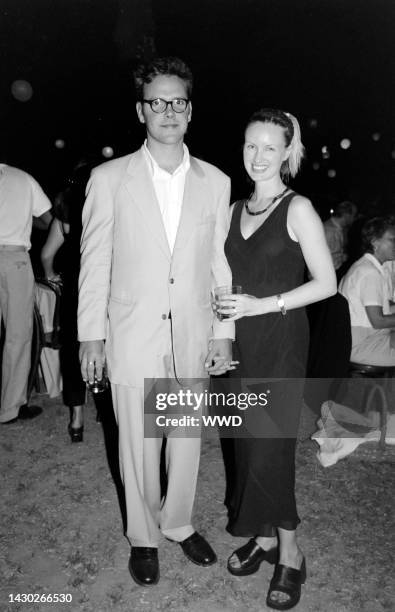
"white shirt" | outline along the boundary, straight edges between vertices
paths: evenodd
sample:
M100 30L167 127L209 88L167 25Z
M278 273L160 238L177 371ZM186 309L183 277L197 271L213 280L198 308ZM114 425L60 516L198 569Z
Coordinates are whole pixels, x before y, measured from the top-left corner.
M31 246L30 238L32 229L32 217L39 217L51 208L51 203L35 179L25 172L17 168L12 167L5 164L0 164L0 245L10 245L25 246L28 250Z
M389 299L389 286L383 266L371 253L367 253L353 264L341 281L339 287L339 291L348 301L351 321L352 343L351 360L360 363L365 363L379 365L395 365L395 350L392 344L392 334L390 328L380 329L373 328L366 314L365 306L382 306L384 314L390 314Z
M388 284L383 266L380 263L371 253L365 253L360 259L353 264L341 281L339 287L340 293L348 300L352 327L363 327L373 329L366 313L365 306L382 306L384 315L389 313L389 303Z
M145 141L142 148L144 153L153 183L155 192L161 213L171 253L173 251L180 219L183 199L186 175L190 167L190 162L189 151L185 144L183 146L184 153L182 162L172 174L166 171L160 167L150 153L147 147L147 141Z

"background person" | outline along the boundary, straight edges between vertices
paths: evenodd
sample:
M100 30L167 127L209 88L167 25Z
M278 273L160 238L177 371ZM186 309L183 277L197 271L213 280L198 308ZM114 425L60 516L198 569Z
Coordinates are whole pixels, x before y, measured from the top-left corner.
M390 305L392 298L387 274L382 264L395 259L395 223L393 217L376 217L366 222L362 230L362 243L365 253L359 260L355 262L340 282L339 291L347 299L350 312L352 341L351 360L358 363L382 366L395 366L395 307Z
M355 204L349 201L344 201L337 204L331 217L325 221L324 226L325 235L337 275L338 281L342 277L345 271L345 265L348 259L348 253L347 249L348 239L348 232L356 217L357 213L357 208Z
M80 245L82 225L81 216L85 189L90 169L88 165L82 164L76 168L66 189L57 195L54 206L54 218L46 241L41 252L41 260L45 275L48 280L61 283L62 287L60 310L60 363L63 382L63 403L70 408L70 422L68 426L68 432L72 442L82 442L84 425L83 410L86 400L86 385L81 376L79 357L79 347L77 325L78 293L78 281L80 266ZM61 254L60 268L62 272L61 277L55 267L55 257Z
M2 380L0 414L0 423L8 423L17 419L29 419L38 416L42 411L41 407L27 405L27 388L31 359L31 349L33 325L34 290L34 279L29 254L33 217L40 229L46 229L51 221L51 203L35 179L20 169L4 164L0 164L0 319L4 320L5 336L2 357Z

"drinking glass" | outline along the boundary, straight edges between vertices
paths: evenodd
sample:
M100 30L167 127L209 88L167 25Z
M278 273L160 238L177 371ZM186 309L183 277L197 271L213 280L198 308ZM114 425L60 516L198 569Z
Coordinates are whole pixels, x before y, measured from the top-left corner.
M242 294L242 287L239 285L233 285L231 286L219 286L214 289L214 298L216 302L219 298L225 295L236 294ZM234 314L232 312L226 313L220 313L216 309L216 314L217 318L221 321L228 318ZM234 310L232 306L223 306L223 309L229 309L230 311Z

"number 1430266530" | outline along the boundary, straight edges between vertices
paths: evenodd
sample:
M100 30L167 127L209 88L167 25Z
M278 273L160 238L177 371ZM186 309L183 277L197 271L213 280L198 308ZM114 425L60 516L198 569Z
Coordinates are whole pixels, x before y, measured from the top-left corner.
M72 596L70 593L64 594L66 593L15 593L17 594L10 593L8 597L9 597L9 603L72 603Z

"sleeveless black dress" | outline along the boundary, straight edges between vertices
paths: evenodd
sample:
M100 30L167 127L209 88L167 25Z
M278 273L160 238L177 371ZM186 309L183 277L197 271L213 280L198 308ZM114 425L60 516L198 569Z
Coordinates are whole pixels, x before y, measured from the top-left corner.
M299 522L294 495L296 427L294 437L264 437L265 433L245 438L236 438L232 441L234 449L232 484L228 482L227 501L229 521L226 529L235 536L270 536L275 534L275 527L294 530ZM308 323L304 308L289 310L285 316L278 312L251 317L244 317L236 322L236 338L233 358L241 362L235 371L230 372L230 384L241 378L283 378L302 379L301 384L292 386L281 395L286 413L298 422L302 405L303 383L306 367L309 336ZM291 192L284 197L270 215L248 239L243 238L240 228L240 220L245 200L236 202L229 233L225 245L225 253L232 271L233 284L242 286L242 292L261 298L287 292L303 284L305 264L299 243L292 240L287 232L287 216L289 204L296 193Z
M81 377L79 358L79 348L77 322L78 298L78 281L80 265L80 240L82 228L81 215L81 205L79 200L75 200L68 203L66 221L69 226L69 233L63 231L64 241L60 252L63 284L60 312L61 334L60 364L63 381L63 400L65 405L71 407L86 404L86 386Z

